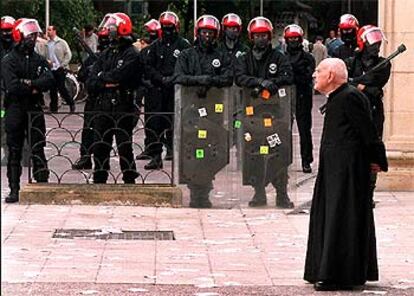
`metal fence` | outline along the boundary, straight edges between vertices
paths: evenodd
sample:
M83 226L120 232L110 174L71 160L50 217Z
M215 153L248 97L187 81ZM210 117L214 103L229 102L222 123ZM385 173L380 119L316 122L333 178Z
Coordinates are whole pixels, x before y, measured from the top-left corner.
M144 160L136 160L135 157L145 151L162 150L162 156L166 154L167 149L173 149L168 143L168 136L173 134L174 118L174 113L126 113L114 112L110 113L102 112L52 113L30 112L28 119L29 131L28 136L31 156L37 158L33 153L34 149L44 146L45 160L49 173L49 183L58 183L88 184L93 183L94 171L106 171L109 164L107 183L116 184L122 183L121 177L134 169L134 165L139 174L136 180L136 184L174 184L174 161L163 161L163 167L158 169L145 170L144 166L152 159ZM92 169L73 169L72 167L79 158L82 150L86 156L92 155L93 164ZM105 159L104 164L98 165L95 154L102 154L103 151L109 151L109 156ZM34 181L36 173L35 168L29 165L29 184ZM45 132L39 123L44 115L46 128ZM132 151L133 163L130 162L130 155L128 151ZM42 136L32 136L37 134Z

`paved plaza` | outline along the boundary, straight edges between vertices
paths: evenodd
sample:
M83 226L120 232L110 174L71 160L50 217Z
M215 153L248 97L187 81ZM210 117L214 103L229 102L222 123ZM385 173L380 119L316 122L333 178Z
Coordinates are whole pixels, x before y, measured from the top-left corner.
M274 189L268 188L269 206L256 209L248 208L247 203L253 191L234 183L226 186L226 182L235 182L231 170L217 177L212 195L213 209L187 209L188 197L184 190L184 207L178 208L135 207L126 206L50 205L30 205L4 204L4 197L8 191L4 166L1 171L2 197L1 205L2 239L1 269L2 277L2 295L192 295L199 296L246 295L414 295L414 194L410 192L377 192L375 214L380 276L380 282L371 283L355 291L333 292L315 292L312 286L302 280L309 219L309 208L317 167L317 157L313 165L314 173L305 175L297 167L297 148L295 162L291 169L289 192L297 207L294 211L275 209L274 204ZM69 239L52 237L56 229L91 229L100 233L115 234L125 231L173 231L175 240ZM317 156L323 117L316 112L323 99L318 95L315 101L313 118L315 155ZM227 198L223 188L232 188L233 194ZM21 179L27 182L27 169ZM297 132L295 128L294 135L297 147Z

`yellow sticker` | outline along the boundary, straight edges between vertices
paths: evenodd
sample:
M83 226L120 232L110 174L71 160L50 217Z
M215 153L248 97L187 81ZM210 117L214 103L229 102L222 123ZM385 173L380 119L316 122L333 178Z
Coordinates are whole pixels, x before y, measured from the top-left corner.
M270 118L264 118L264 126L267 127L271 127L272 125L272 119Z
M218 113L223 113L224 107L224 105L222 104L215 104L215 112Z
M206 139L207 137L207 130L198 130L198 138L201 139Z
M254 114L254 110L253 106L247 106L245 112L246 110L246 115L250 116Z
M260 154L269 154L269 147L267 146L260 146Z

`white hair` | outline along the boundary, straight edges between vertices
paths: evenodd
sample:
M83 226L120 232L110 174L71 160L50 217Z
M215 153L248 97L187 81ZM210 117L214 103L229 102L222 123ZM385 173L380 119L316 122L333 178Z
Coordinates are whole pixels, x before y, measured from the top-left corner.
M338 83L342 83L347 82L348 78L348 73L346 65L343 60L342 60L338 58L327 58L320 62L327 67L329 71L335 74L335 79Z

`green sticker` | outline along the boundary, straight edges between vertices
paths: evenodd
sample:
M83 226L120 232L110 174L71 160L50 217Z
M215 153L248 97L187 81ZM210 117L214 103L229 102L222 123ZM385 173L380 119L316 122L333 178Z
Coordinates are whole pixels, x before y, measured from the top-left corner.
M203 159L204 157L204 149L196 149L196 158L199 159Z
M235 120L234 125L234 127L238 129L241 128L241 121L239 120Z
M4 118L6 113L5 110L1 110L0 113L0 118Z

